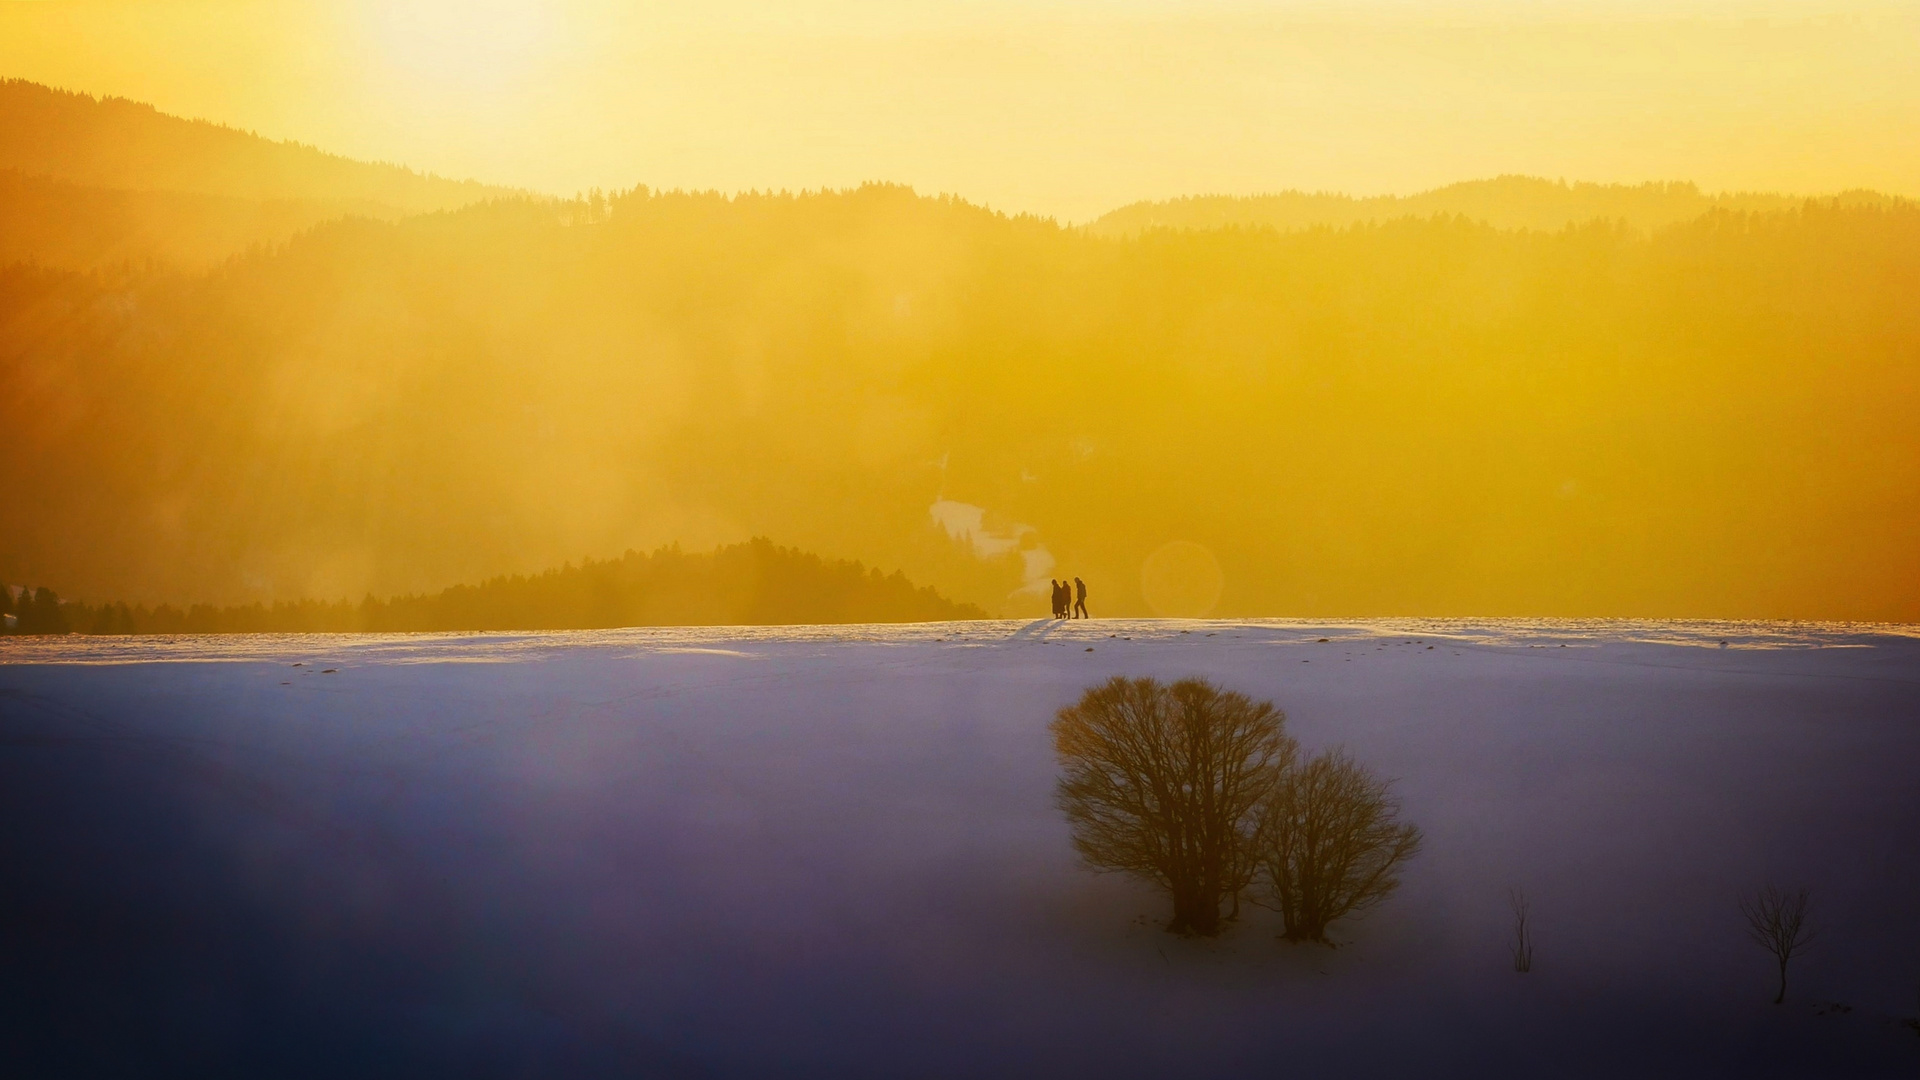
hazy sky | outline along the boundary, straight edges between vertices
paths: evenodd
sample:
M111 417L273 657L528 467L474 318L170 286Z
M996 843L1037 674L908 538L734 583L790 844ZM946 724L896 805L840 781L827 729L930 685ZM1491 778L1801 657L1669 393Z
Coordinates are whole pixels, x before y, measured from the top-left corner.
M1400 193L1508 171L1587 180L1693 179L1706 187L1825 191L1861 186L1920 195L1920 0L1533 0L1315 2L732 0L664 4L569 0L0 0L0 74L133 99L353 155L567 194L588 186L802 188L891 180L1016 210L1080 220L1134 199L1301 188Z

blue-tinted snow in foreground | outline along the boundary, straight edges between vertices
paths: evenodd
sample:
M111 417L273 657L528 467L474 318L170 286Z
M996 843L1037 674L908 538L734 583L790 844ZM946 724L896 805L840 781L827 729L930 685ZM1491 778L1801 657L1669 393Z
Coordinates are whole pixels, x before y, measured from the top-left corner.
M1920 863L1920 629L1829 625L1512 622L1092 622L618 631L581 634L48 639L0 642L0 1050L12 1076L583 1077L1911 1076L1920 1066ZM1273 915L1252 909L1218 941L1167 936L1164 900L1132 881L1079 868L1055 800L1049 718L1088 686L1113 674L1205 677L1279 704L1306 750L1341 744L1387 777L1428 839L1398 894L1363 920L1334 924L1340 948L1280 944ZM1773 961L1747 939L1740 899L1764 883L1811 888L1818 939L1793 965L1786 1004L1775 1007ZM1512 971L1507 895L1517 885L1532 898L1534 969Z

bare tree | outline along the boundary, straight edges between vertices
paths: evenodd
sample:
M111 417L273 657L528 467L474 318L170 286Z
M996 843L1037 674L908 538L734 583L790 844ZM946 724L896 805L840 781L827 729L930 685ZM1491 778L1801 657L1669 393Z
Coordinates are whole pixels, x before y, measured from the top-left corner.
M1750 937L1775 957L1779 972L1779 988L1774 1004L1784 1002L1788 964L1791 958L1804 950L1814 939L1815 933L1808 919L1811 895L1805 888L1791 893L1770 884L1739 905L1748 922Z
M1514 972L1522 973L1530 972L1533 953L1530 924L1530 903L1521 887L1515 886L1509 889L1509 901L1512 914L1513 938L1511 946Z
M1237 900L1258 867L1253 844L1259 823L1261 803L1293 759L1296 744L1284 734L1284 714L1269 702L1257 702L1192 678L1168 686L1153 680L1116 678L1086 691L1079 703L1061 710L1050 727L1063 767L1057 798L1073 829L1073 845L1087 864L1099 870L1131 873L1168 890L1174 904L1168 931L1212 937L1220 931L1222 900Z
M1327 942L1326 926L1338 918L1363 911L1385 899L1397 888L1399 866L1419 851L1422 836L1414 826L1398 821L1399 805L1389 796L1388 785L1341 751L1324 752L1304 765L1288 769L1273 788L1263 811L1259 852L1269 887L1269 902L1283 914L1285 940Z

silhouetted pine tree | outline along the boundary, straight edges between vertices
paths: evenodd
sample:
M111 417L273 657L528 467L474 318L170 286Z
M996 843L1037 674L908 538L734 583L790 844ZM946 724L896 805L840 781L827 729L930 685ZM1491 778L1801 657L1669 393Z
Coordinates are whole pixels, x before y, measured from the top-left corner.
M33 591L31 602L25 600L27 593L23 591L20 607L19 632L30 634L63 634L69 631L58 595L51 588L41 587Z

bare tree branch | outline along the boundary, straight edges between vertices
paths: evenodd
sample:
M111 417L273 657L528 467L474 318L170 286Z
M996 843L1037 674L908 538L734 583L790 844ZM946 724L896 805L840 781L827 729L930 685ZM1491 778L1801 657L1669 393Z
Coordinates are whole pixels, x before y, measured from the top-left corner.
M1392 894L1399 884L1397 869L1420 850L1422 839L1416 827L1398 821L1399 805L1388 794L1389 785L1336 749L1286 771L1272 789L1262 814L1260 859L1267 876L1269 903L1283 914L1285 940L1327 942L1326 927L1334 920L1366 911Z
M1779 1005L1784 1001L1789 960L1811 944L1816 935L1809 921L1810 895L1806 889L1790 892L1768 884L1750 898L1742 901L1740 907L1748 922L1749 936L1776 958L1779 972L1779 989L1774 1002Z
M1514 970L1519 973L1531 972L1533 952L1530 922L1530 903L1521 887L1515 886L1509 889L1509 902L1512 913L1513 937L1511 945Z
M1057 798L1073 829L1073 844L1085 863L1097 869L1135 874L1169 891L1175 908L1167 930L1211 937L1220 931L1222 900L1236 901L1257 870L1254 842L1261 821L1260 806L1294 756L1295 744L1283 734L1284 714L1269 702L1256 702L1193 678L1167 686L1154 680L1115 678L1086 692L1077 704L1060 710L1051 728L1063 767Z

